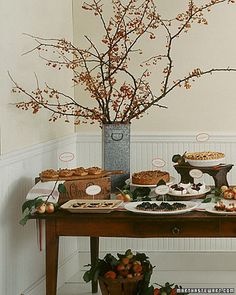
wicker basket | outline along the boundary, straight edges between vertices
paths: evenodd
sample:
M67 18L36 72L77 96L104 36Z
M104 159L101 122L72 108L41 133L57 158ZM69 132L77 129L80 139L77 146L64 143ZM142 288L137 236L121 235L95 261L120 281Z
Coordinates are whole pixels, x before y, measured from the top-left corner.
M138 277L123 279L114 279L114 280L101 277L99 277L99 283L102 295L136 295L138 290L138 282L142 280L144 276L140 276Z

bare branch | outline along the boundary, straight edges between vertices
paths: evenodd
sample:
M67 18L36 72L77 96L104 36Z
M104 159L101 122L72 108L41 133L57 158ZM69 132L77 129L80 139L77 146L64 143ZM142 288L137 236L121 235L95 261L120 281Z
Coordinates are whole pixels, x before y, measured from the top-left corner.
M35 114L45 107L51 114L51 121L63 118L67 122L69 117L75 117L75 124L82 122L93 122L106 123L119 122L123 123L132 121L133 119L142 117L147 110L152 107L166 108L167 106L160 104L161 100L179 87L190 88L195 79L206 75L218 72L236 72L234 68L227 67L207 69L203 71L197 68L184 76L180 74L181 78L177 78L173 82L173 72L180 72L174 67L177 58L174 54L175 40L179 41L181 36L191 30L193 24L200 24L207 25L206 14L210 12L213 7L224 4L234 3L234 0L206 0L204 5L197 6L194 0L189 0L186 9L173 19L163 19L158 12L157 1L151 0L111 0L113 11L109 18L105 18L103 0L87 0L82 7L85 11L92 13L99 21L103 30L103 34L98 42L91 36L83 36L87 42L86 48L81 48L62 38L44 38L26 34L35 41L36 45L22 55L39 52L39 57L45 61L47 66L57 70L66 69L71 70L74 76L72 80L74 87L78 86L83 88L89 95L94 107L87 107L80 103L80 97L74 98L47 85L41 89L36 74L36 90L27 90L14 81L9 73L9 76L13 83L13 91L22 95L27 99L15 104L19 108L25 110L31 109ZM140 64L143 68L142 73L131 65L131 59L138 55L142 54L143 49L141 41L148 37L153 42L158 35L159 30L163 30L166 38L164 42L165 49L161 52L157 52L154 56L146 57L146 61ZM166 62L160 69L162 80L160 89L151 87L150 78L153 74L150 70L150 66L159 66L158 61Z

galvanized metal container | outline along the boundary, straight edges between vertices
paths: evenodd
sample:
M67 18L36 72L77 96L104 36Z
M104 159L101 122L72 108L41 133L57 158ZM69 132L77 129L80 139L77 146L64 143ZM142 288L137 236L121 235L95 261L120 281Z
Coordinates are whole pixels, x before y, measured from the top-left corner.
M125 180L130 177L130 124L113 123L115 124L104 124L102 128L102 137L103 148L102 146L103 154L103 168L106 170L124 170L126 174L112 176L111 180L112 182L112 191L116 191L116 187L122 188L125 183Z

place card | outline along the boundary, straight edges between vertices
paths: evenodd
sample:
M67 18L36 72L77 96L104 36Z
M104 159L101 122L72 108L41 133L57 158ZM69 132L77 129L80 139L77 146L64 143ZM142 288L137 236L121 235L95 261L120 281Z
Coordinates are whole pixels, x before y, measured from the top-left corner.
M205 133L199 133L198 135L197 133L196 140L199 142L205 142L209 140L210 136L209 134Z
M75 156L74 153L70 152L64 152L60 154L59 159L63 162L69 162L73 160Z
M86 189L86 194L91 195L89 196L93 196L99 194L101 191L101 187L97 185L91 185L92 186L88 186Z
M165 166L166 164L166 163L163 159L159 158L154 158L152 161L152 165L158 168L161 168Z
M193 178L196 179L194 178L198 179L202 177L203 176L203 172L201 170L197 169L193 169L189 171L189 175Z
M162 185L158 186L155 190L155 193L158 195L165 195L169 193L169 187L166 185Z

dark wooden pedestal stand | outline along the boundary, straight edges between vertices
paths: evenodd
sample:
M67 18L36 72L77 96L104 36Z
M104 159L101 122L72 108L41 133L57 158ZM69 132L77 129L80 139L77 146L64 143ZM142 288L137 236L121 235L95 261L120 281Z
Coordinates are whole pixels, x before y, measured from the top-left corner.
M229 186L227 179L227 173L232 169L233 165L233 164L222 165L211 167L198 167L192 166L187 163L179 165L179 164L173 165L176 170L181 176L181 183L193 183L193 179L189 174L190 170L195 169L197 169L203 172L208 174L213 177L215 183L215 187L220 187L223 185Z

